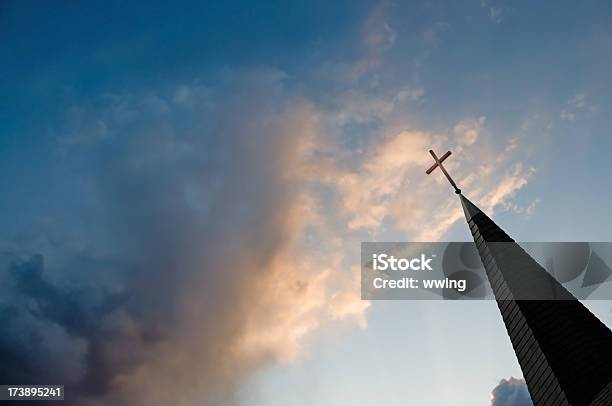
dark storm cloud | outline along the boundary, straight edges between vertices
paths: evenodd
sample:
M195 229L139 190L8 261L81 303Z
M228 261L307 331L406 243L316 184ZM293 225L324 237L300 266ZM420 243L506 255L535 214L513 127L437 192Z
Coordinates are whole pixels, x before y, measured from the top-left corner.
M71 291L63 291L43 278L44 267L43 256L35 255L26 261L14 262L9 269L9 273L13 276L17 291L27 298L32 300L31 314L35 317L48 320L60 325L71 335L77 337L92 337L99 334L99 319L119 306L122 295L113 295L103 292L104 297L99 298L97 302L91 303L95 296L91 294L100 293L85 290Z
M265 275L274 270L295 233L295 184L290 181L298 156L300 137L290 136L301 130L291 122L311 117L308 106L288 102L282 86L283 75L276 72L245 73L227 87L182 86L159 95L108 95L95 105L74 107L69 114L70 123L61 139L61 154L77 163L87 189L74 193L93 193L99 228L85 230L105 246L80 254L80 259L50 264L41 254L19 255L11 252L0 280L7 283L0 290L0 321L5 331L0 337L0 380L4 383L65 383L67 403L150 405L197 401L201 404L222 404L239 379L274 355L276 343L262 345L259 337L251 338L259 299L266 297ZM99 252L106 253L104 266L99 265Z
M492 394L491 406L534 406L530 396L524 379L519 379L512 377L509 379L502 379L500 383L493 389Z
M2 365L0 372L0 382L15 383L64 383L69 389L81 392L101 393L105 390L109 377L104 375L104 365L93 365L98 357L99 341L104 339L105 333L102 328L101 320L120 306L126 300L122 294L110 294L104 289L79 289L61 288L49 282L45 276L44 258L40 255L33 255L26 259L13 259L8 267L8 273L11 277L14 295L11 304L0 306L0 320L6 328L0 346Z

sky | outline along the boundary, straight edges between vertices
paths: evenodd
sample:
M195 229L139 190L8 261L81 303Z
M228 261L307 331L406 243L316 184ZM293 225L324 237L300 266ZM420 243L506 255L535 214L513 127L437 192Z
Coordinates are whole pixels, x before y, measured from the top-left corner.
M446 166L464 192L517 241L611 241L612 221L608 215L612 110L612 6L607 2L542 2L481 0L442 2L341 1L333 2L55 2L5 1L0 4L0 212L4 213L0 235L0 319L6 331L0 338L0 382L64 383L69 404L180 405L425 405L496 406L527 404L521 373L495 303L488 301L463 303L436 301L361 301L359 281L360 241L467 241L471 238L458 200L440 173L424 174L432 162L426 150L454 151ZM586 304L608 326L612 325L612 302L593 301Z

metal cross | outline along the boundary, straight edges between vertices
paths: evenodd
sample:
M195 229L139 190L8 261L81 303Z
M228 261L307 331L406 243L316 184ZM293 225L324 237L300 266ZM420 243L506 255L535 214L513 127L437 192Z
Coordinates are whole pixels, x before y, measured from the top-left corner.
M435 160L435 164L430 167L425 173L429 175L432 172L438 167L439 167L455 190L456 195L462 193L441 163L451 155L451 151L449 151L439 158L436 155L433 150L429 150L430 153Z

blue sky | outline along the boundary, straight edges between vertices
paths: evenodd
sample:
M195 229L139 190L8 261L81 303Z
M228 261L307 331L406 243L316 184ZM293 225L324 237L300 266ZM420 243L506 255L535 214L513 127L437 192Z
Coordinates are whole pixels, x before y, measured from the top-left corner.
M353 404L488 405L493 388L502 380L521 373L493 302L360 302L353 269L359 262L359 241L412 240L468 240L470 236L455 196L439 174L423 174L430 164L427 149L454 150L448 166L463 190L518 241L611 241L612 230L608 214L612 113L612 6L606 2L508 2L484 0L460 2L231 2L131 3L5 2L0 6L0 97L0 209L7 214L0 237L0 315L11 332L0 343L0 354L20 364L29 345L42 357L25 378L9 368L3 377L43 382L64 358L61 376L81 403L100 399L129 404L153 404L142 392L171 378L186 404L317 405ZM612 322L610 302L588 304L609 326Z

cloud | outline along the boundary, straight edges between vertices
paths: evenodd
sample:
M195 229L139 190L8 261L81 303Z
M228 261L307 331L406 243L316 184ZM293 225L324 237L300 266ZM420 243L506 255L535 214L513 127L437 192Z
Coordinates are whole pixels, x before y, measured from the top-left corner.
M407 171L417 166L425 166L427 162L427 155L422 152L427 151L429 139L428 134L418 131L403 131L373 146L371 155L362 165L358 171L341 174L335 177L337 186L342 194L344 208L349 212L352 218L349 223L349 228L359 228L363 227L372 228L378 227L389 213L391 200L400 193L401 187L406 178Z
M2 382L26 383L65 382L73 404L160 405L182 403L225 404L244 377L268 362L290 362L298 357L303 340L323 325L348 320L365 327L364 312L370 303L360 301L354 272L343 271L342 241L329 237L328 250L308 245L308 236L314 232L327 239L329 232L319 214L321 207L307 192L303 172L309 166L320 136L319 113L310 103L285 91L281 76L263 72L229 78L222 89L184 85L165 93L142 95L108 95L98 103L73 110L66 133L71 141L59 143L66 157L85 157L87 172L84 176L93 191L102 228L96 231L106 247L76 254L72 261L59 265L39 255L9 254L6 264L8 284L3 284L5 301L0 304L0 315L7 330L0 342L3 363ZM94 117L103 121L108 132L102 137L86 125ZM96 252L106 252L102 266Z
M503 203L505 198L512 194L515 191L521 188L527 184L529 179L535 171L533 168L525 169L520 162L513 165L500 180L494 188L483 197L486 206L490 211L496 206Z
M372 9L364 21L361 27L361 42L363 49L363 56L359 58L356 62L352 64L350 76L354 82L380 69L383 63L384 55L394 46L396 38L396 34L389 21L389 12L395 5L391 2L383 0L377 3Z
M574 121L575 117L575 114L566 110L564 110L560 113L560 117L562 120L569 121Z
M75 404L150 405L180 403L220 404L229 402L237 387L254 371L270 362L295 362L306 340L320 328L349 322L365 328L369 303L361 300L355 258L364 231L385 236L396 230L412 240L438 240L463 214L440 173L423 174L431 162L427 149L454 150L446 165L471 198L488 209L512 209L511 196L526 184L533 171L517 161L518 141L512 138L512 148L492 142L476 142L487 135L485 117L467 117L439 132L418 128L398 119L397 90L382 98L361 93L338 109L327 110L286 89L284 73L264 70L227 73L217 85L188 84L146 94L108 94L90 104L71 108L58 148L68 162L75 158L100 226L77 235L95 235L95 249L86 244L79 252L62 253L63 261L53 260L54 252L7 253L0 314L7 332L0 341L0 351L5 357L2 382L49 382L52 377L66 383ZM365 122L380 121L360 154L348 148L341 136L347 122L359 122L359 116L368 116ZM407 99L419 99L423 91L405 89Z
M471 119L463 120L456 125L453 130L455 137L457 137L458 144L461 146L468 146L474 144L477 140L486 121L486 117L482 116L476 119Z
M423 88L413 88L405 87L398 91L395 99L401 103L409 101L419 101L423 97L425 93Z
M559 115L560 119L566 121L573 121L581 114L585 112L595 113L598 109L597 106L593 105L588 102L586 94L582 93L579 93L568 99L566 103L567 107L563 109Z
M509 380L502 379L498 385L493 389L492 393L491 406L532 406L533 404L526 385L524 379L520 379L512 377Z
M389 8L393 7L392 3L386 1L382 1L375 6L366 19L363 25L362 33L364 42L369 50L376 51L385 50L393 46L396 38L396 34L390 26L387 20L387 15Z
M576 94L575 96L568 100L568 104L578 109L586 108L585 107L586 105L585 94Z
M481 0L481 7L485 9L488 13L488 16L490 21L498 24L501 23L505 15L509 10L505 7L491 4L491 1L487 0Z
M0 244L0 321L5 329L0 339L0 381L19 383L64 382L70 394L67 404L102 405L226 404L246 377L268 363L297 361L308 338L322 328L348 323L366 328L369 301L361 301L355 251L365 236L389 235L398 230L405 239L438 240L462 217L461 207L438 171L428 177L423 172L432 162L426 150L454 151L446 166L471 198L488 210L510 209L521 211L511 200L535 172L521 160L519 140L502 144L488 133L484 116L463 117L437 131L405 118L426 93L419 83L381 88L381 68L397 41L392 19L393 3L382 2L375 6L360 29L363 56L338 66L332 81L340 87L326 93L324 107L288 90L286 73L270 69L225 70L213 84L195 82L139 93L103 94L94 101L71 107L57 148L71 164L86 187L73 193L75 201L93 201L98 227L83 227L78 236L91 236L97 244L65 243L72 251L58 253L51 247L27 250L11 242ZM420 65L451 25L438 21L418 37L426 49L413 65ZM354 124L372 127L366 136L346 129Z
M325 178L337 188L344 213L348 218L348 227L352 230L364 229L379 233L390 228L402 231L402 235L414 240L434 241L440 238L454 223L462 218L462 212L455 200L449 198L449 185L441 185L447 181L441 174L435 172L429 177L423 173L431 163L431 158L426 151L431 148L441 152L449 147L454 153L445 163L454 178L470 197L490 213L499 208L523 211L511 202L512 195L526 185L535 170L517 161L511 162L517 152L518 140L513 138L505 145L493 146L488 143L475 143L482 135L486 121L485 117L463 119L443 133L438 134L423 130L404 130L374 139L361 163L351 169L332 168ZM440 188L432 188L432 182L441 183ZM481 157L477 160L470 157Z
M396 107L396 100L390 97L374 97L355 90L349 90L337 97L337 103L341 106L336 115L336 120L338 125L343 125L349 123L356 123L360 124L381 121L389 117L394 111Z
M215 85L191 83L139 94L107 94L90 103L71 108L58 147L66 160L77 160L79 173L99 216L99 229L85 229L80 235L95 235L96 246L61 254L65 261L53 261L54 252L18 254L10 248L2 288L6 302L0 302L0 318L8 331L0 340L0 352L7 361L1 381L20 383L49 382L52 377L66 383L75 404L157 405L174 403L227 404L242 381L264 364L299 360L304 342L320 328L348 322L366 327L369 302L361 300L354 251L365 235L388 235L397 230L408 240L438 240L463 214L440 173L423 174L432 161L426 151L452 149L454 155L445 164L471 198L489 210L516 209L510 198L527 183L534 170L519 161L520 148L517 139L502 145L489 137L484 116L466 117L437 132L406 120L406 109L426 93L421 86L402 87L386 91L366 91L352 83L331 96L333 108L320 106L287 89L285 73L267 69L226 71ZM395 38L387 19L389 4L381 3L363 25L365 56L352 65L360 76L375 72ZM346 129L354 124L373 125L359 148L351 148L357 137Z

